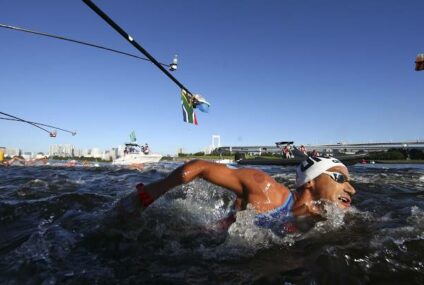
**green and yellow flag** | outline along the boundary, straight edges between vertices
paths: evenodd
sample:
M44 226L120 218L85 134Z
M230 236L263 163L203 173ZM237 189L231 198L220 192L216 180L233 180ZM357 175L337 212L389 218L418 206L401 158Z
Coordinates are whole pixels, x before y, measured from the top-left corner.
M195 113L193 109L193 105L190 100L189 98L186 90L182 89L181 92L181 101L182 105L183 117L184 122L192 123L193 124L198 125L197 118Z
M130 135L130 138L131 142L136 142L136 135L134 130L133 130Z

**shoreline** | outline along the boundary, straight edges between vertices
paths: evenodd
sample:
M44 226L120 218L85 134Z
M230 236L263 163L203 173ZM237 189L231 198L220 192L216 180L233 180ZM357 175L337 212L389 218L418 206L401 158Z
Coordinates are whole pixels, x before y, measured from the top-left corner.
M377 164L424 164L424 160L375 160L373 161Z
M376 165L377 164L424 164L424 160L371 160L374 161ZM199 159L209 161L215 161L221 159L230 159L234 160L234 158L232 157L227 157L223 156L222 158L198 157L181 157L175 158L170 161L174 161L183 162L188 160ZM366 164L370 164L368 160ZM165 161L167 160L163 160L161 161ZM357 163L360 164L360 162Z

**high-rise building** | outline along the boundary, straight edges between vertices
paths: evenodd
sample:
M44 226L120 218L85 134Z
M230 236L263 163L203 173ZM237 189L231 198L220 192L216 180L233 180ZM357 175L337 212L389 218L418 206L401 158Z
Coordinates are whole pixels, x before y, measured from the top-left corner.
M74 151L74 146L70 144L66 144L62 146L63 148L63 156L68 157L72 157L74 156L73 149Z
M75 149L73 151L74 157L81 157L83 156L83 152L82 149L73 148Z
M102 151L100 149L96 148L92 148L91 151L91 157L96 158L101 158L102 156Z
M51 145L49 148L49 156L53 157L54 156L59 156L60 151L59 148L61 148L57 145Z
M70 144L65 144L63 145L51 145L49 149L49 154L50 156L69 157L73 157L74 155L74 151L73 153L74 147L74 146Z
M83 152L83 156L86 157L91 157L91 149L84 149Z

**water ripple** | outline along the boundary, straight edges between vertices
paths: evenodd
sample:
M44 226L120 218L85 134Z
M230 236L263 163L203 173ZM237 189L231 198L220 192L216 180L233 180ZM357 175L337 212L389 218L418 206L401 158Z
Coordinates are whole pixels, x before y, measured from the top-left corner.
M113 168L106 165L96 168L69 168L58 165L39 167L18 167L0 168L0 271L0 284L94 284L138 283L201 284L207 283L246 284L371 284L396 283L423 284L424 277L424 168L420 166L355 166L350 168L357 193L353 201L354 207L346 212L326 204L326 216L320 221L306 219L299 221L303 231L282 236L266 229L259 228L253 224L254 211L249 209L237 213L236 220L227 231L222 231L216 224L232 212L235 198L233 193L199 179L174 189L162 197L138 217L129 222L122 222L113 218L111 214L117 200L131 192L138 182L150 183L168 175L180 163L159 163L148 166L142 171ZM295 178L293 167L259 167L293 190Z

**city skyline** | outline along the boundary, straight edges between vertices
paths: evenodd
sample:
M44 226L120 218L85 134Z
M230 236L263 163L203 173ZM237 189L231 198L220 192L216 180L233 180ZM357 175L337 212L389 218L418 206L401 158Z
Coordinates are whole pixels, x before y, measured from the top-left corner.
M10 147L0 146L0 148L6 150L5 154L10 157L20 155L24 153L27 155L31 154L34 158L38 154L49 155L47 156L77 157L89 157L107 159L112 159L124 155L125 144L120 145L103 149L96 147L92 147L83 149L71 144L64 144L62 145L50 145L48 151L27 151L18 147ZM206 154L210 154L215 149L219 147L228 148L234 148L236 153L238 148L249 149L255 149L255 151L261 152L261 148L265 147L269 149L279 148L272 144L262 145L220 145L220 135L212 135L212 143L208 145L191 152L181 146L177 148L174 153L160 153L161 155L168 156L174 156L180 153L194 153L203 152ZM303 144L308 148L312 147L325 148L331 145L336 145L341 147L345 145L352 147L356 145L368 144L372 145L385 144L391 144L402 145L407 148L410 144L415 145L424 143L424 139L417 139L415 140L389 141L378 141L356 142L352 144L346 142L328 143L312 145L310 144Z
M182 146L188 152L195 152L205 146L212 134L220 133L223 145L271 145L278 140L292 140L299 144L320 144L341 142L398 141L422 139L424 131L420 126L424 120L423 73L414 71L416 55L424 52L424 44L420 41L423 1L385 1L383 6L379 1L269 1L265 3L256 1L124 1L94 2L159 60L169 64L178 53L178 69L172 74L193 92L202 94L211 104L210 114L197 112L199 127L182 122L179 88L150 63L66 42L0 29L2 65L6 71L0 79L1 111L29 120L54 125L78 132L76 136L59 132L55 139L40 130L18 122L0 121L0 146L17 146L30 151L47 150L50 144L73 144L85 149L94 146L103 149L124 143L134 129L141 144L148 142L153 151L165 154L172 153ZM139 53L80 1L1 1L0 17L3 23L83 40L134 54ZM160 18L150 11L160 11Z
M40 150L32 151L27 151L34 154L40 153L47 154L51 156L75 156L77 157L84 156L88 157L93 156L92 153L96 153L98 157L107 152L116 150L116 154L122 155L125 148L125 144L123 144L116 146L107 147L103 149L94 146L87 148L81 148L69 143L63 144L54 144L50 145L46 151ZM211 145L204 146L193 152L198 152L202 151L206 153L210 153L214 149L221 146L220 141L220 135L211 135L212 141ZM11 156L18 155L19 151L20 153L27 152L26 150L18 146L4 146L0 145L0 148L5 148L7 155ZM159 153L165 155L175 155L181 152L185 152L186 148L180 146L176 148L174 153ZM153 149L152 152L156 152ZM14 154L11 155L10 152Z

